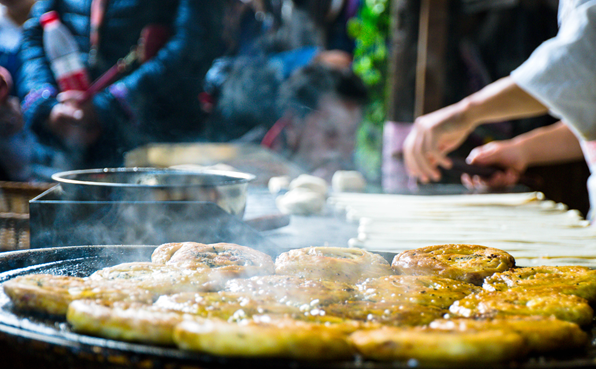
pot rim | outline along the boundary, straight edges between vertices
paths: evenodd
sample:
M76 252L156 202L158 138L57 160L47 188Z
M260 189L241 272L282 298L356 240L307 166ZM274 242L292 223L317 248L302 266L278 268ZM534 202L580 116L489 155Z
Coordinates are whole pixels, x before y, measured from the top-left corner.
M103 168L76 170L60 172L56 173L51 176L52 180L62 184L82 186L94 186L116 188L145 188L162 189L173 188L196 187L208 187L232 185L246 183L253 181L256 177L255 175L243 172L207 169L195 171L191 170L164 168L136 167L130 168ZM84 175L102 174L125 173L143 173L145 172L149 174L153 173L158 174L206 176L220 176L225 178L221 182L200 184L199 183L165 184L143 184L116 182L99 182L75 179L79 176Z

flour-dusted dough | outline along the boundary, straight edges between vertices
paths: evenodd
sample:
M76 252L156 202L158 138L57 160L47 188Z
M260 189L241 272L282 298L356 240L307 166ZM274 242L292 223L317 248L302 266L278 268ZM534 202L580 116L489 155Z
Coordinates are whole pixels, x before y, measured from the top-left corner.
M334 192L361 192L365 189L366 185L366 181L364 177L360 172L356 171L336 171L332 178L332 188Z
M271 194L275 195L279 193L280 191L289 189L290 181L290 177L288 176L278 176L276 177L271 177L269 181L268 182L268 188Z
M302 174L290 182L290 190L298 189L299 188L303 189L307 189L318 193L325 197L328 191L328 186L327 182L323 179L315 176L306 174Z
M300 215L308 215L320 213L323 209L325 204L325 197L321 193L301 188L297 188L287 192L287 193L281 196L277 197L276 202L278 208L283 214Z

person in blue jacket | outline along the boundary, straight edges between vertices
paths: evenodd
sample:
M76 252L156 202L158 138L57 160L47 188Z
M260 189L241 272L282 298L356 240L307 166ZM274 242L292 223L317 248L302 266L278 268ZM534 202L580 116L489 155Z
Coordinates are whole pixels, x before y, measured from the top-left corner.
M68 152L72 160L71 167L95 167L120 165L125 151L144 143L160 141L194 141L203 139L204 115L196 98L201 92L202 80L213 59L222 54L221 29L221 2L217 0L41 0L33 7L31 19L25 23L20 53L23 64L19 89L25 123L44 141L60 147ZM41 15L51 10L58 11L62 21L75 37L91 80L99 77L128 53L137 43L144 27L151 24L168 25L171 36L155 57L142 64L138 64L117 81L98 93L88 102L83 101L80 93L60 93L43 48L43 29L39 20ZM101 10L102 21L92 21L92 8ZM97 31L92 41L91 27ZM94 58L88 58L93 48Z
M208 137L211 141L256 142L260 141L266 133L284 114L279 104L280 90L292 75L312 65L321 65L329 67L319 70L330 79L331 69L350 70L352 58L349 47L330 50L326 47L331 36L321 20L332 11L334 1L307 1L287 0L281 3L290 7L278 15L272 2L264 0L229 0L230 9L234 10L241 3L242 14L229 18L225 24L227 29L233 29L229 38L232 42L227 42L232 45L224 57L217 59L207 73L204 93L199 98L204 110L211 114L207 130ZM340 1L333 12L338 12L353 1Z
M9 181L28 181L33 179L30 163L33 156L39 158L44 163L48 149L37 143L34 136L29 130L23 129L23 118L21 113L20 102L16 93L15 80L19 79L21 65L18 52L22 37L22 26L28 18L35 0L0 0L0 180Z

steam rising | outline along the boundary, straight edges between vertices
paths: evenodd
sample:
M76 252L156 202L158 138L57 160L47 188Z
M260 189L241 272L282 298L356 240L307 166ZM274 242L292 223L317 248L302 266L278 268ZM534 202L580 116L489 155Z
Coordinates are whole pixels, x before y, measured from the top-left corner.
M212 202L199 201L63 201L56 189L52 195L31 204L31 248L91 245L157 245L172 242L186 242L190 241L204 243L230 242L251 247L274 256L276 246L265 239L255 230L244 223L237 217L229 214Z

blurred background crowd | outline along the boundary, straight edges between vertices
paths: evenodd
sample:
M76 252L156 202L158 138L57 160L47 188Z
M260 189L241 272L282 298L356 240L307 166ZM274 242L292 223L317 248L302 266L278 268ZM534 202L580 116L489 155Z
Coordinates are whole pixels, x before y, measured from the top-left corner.
M421 10L419 1L361 0L87 0L0 0L0 180L21 181L47 181L52 173L63 170L122 166L124 153L145 144L159 142L206 142L253 143L271 149L308 171L328 180L336 169L358 169L373 183L381 183L382 135L387 121L413 122L420 112L415 112L416 64ZM451 104L506 75L523 62L539 44L557 34L557 0L462 0L447 2L448 21L445 38L445 85L441 106ZM62 86L57 77L61 67L55 63L53 51L48 50L48 20L42 17L52 10L73 37L89 85L114 69L118 72L92 93ZM544 117L479 127L452 156L465 158L473 147L498 139L506 139L555 122L554 118ZM390 78L392 44L406 51L398 83L404 92L395 97L395 78ZM588 176L584 162L575 166L555 169L574 176ZM400 22L408 36L396 44L393 23ZM557 198L556 194L550 197L578 208L577 200ZM459 182L459 176L446 175L441 182ZM404 6L396 20L392 8L398 4Z

